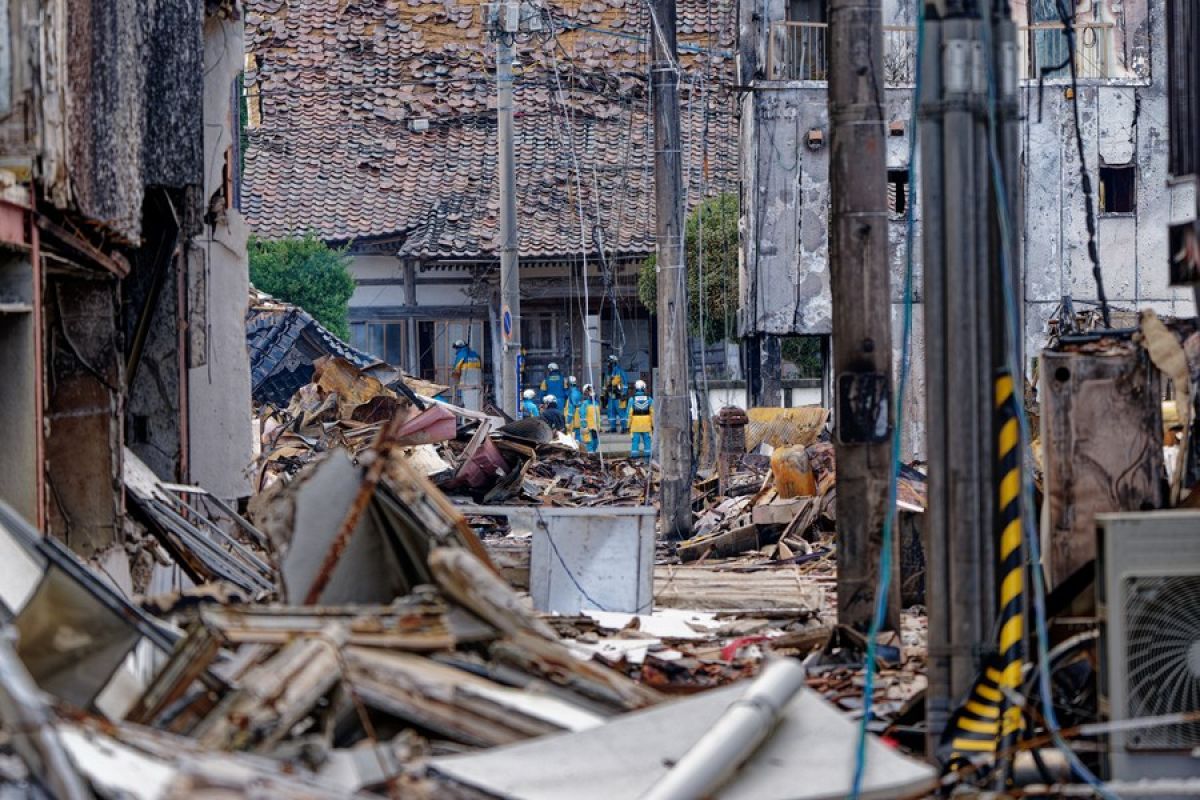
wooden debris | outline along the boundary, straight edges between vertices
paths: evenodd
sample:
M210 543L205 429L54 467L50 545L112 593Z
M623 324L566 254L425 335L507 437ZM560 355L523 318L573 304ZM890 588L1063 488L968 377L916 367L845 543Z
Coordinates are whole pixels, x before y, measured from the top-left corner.
M548 639L556 639L552 629L524 606L514 592L497 575L471 554L461 549L439 548L430 553L429 564L439 585L452 598L503 632L511 634L526 632Z
M334 686L341 676L339 651L347 639L345 628L336 624L325 627L319 635L297 640L287 645L273 657L250 671L237 690L228 696L194 733L201 747L224 750L264 750L284 737L292 726L310 712L315 704Z

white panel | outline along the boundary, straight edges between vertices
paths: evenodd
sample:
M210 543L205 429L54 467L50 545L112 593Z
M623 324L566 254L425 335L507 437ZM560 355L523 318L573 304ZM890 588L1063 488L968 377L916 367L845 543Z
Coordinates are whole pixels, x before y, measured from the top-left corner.
M541 611L575 615L585 608L634 613L650 612L653 603L654 511L648 508L614 515L597 509L595 513L560 515L543 509L539 514L514 513L509 516L514 530L530 530L533 534L530 573L531 593L535 607Z
M8 610L15 614L23 609L43 576L43 567L13 535L0 527L0 600Z
M1099 119L1099 151L1101 160L1108 165L1121 165L1131 163L1134 155L1136 99L1134 87L1101 87L1098 91Z

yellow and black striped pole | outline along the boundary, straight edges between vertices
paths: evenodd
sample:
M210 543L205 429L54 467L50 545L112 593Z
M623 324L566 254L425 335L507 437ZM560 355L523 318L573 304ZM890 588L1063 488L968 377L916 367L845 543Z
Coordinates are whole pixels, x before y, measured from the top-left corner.
M1006 372L996 377L995 398L997 416L999 477L998 506L999 527L1000 627L998 654L1000 667L999 688L1003 696L998 752L1011 752L1016 743L1021 725L1022 708L1013 702L1021 686L1025 636L1024 621L1025 576L1022 549L1021 492L1022 488L1017 403L1012 376ZM1011 772L1006 765L998 765L1000 774L1007 777Z
M953 770L963 763L992 758L999 753L1011 753L1016 744L1022 722L1022 709L1014 700L1020 693L1024 655L1024 566L1022 554L1021 481L1020 441L1014 385L1011 375L1002 372L995 381L995 398L997 429L998 503L1000 602L999 634L996 653L987 661L967 700L950 719L943 740L947 768ZM1011 756L995 764L997 779L1006 783L1011 773Z

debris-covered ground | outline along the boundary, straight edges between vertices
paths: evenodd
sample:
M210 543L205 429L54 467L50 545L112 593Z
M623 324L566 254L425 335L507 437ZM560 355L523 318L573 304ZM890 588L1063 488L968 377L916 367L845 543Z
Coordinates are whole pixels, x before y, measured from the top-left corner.
M22 636L1 648L9 758L0 762L8 780L53 797L87 796L87 785L111 797L186 797L215 791L280 797L409 796L553 796L517 786L473 758L493 748L513 747L517 759L581 747L615 738L646 736L665 719L710 720L758 676L774 661L803 665L804 703L820 702L831 716L827 736L851 749L862 701L862 637L836 625L836 514L831 447L814 427L786 449L799 477L771 464L772 445L761 441L722 476L700 474L695 482L696 538L683 543L653 543L653 526L638 529L651 550L641 572L654 597L641 608L538 608L537 538L585 532L616 517L652 521L656 470L643 462L584 453L535 419L517 422L448 405L436 397L443 388L368 369L335 355L322 357L285 407L262 404L257 493L243 513L196 487L165 484L128 451L123 487L131 518L129 570L83 564L69 551L5 515L3 543L9 555L3 600ZM924 618L916 604L904 616L904 630L879 646L873 729L881 733L900 723L923 687ZM929 789L932 770L895 752L883 752L875 786L913 795ZM807 796L761 790L786 778L764 762L730 784L730 796ZM577 572L554 550L583 598L605 579L591 569L604 555L592 552ZM638 786L649 788L689 743L678 736ZM923 480L916 470L907 476L903 498L919 516ZM817 783L845 787L851 775L835 758ZM593 790L618 792L629 775L600 775ZM779 743L814 733L782 721ZM771 720L790 720L798 698L778 708Z

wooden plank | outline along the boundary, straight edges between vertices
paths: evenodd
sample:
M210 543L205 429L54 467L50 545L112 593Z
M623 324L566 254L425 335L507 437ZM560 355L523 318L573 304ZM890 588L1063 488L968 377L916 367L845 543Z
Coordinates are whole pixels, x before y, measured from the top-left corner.
M680 544L675 554L683 561L694 561L708 554L713 557L723 557L734 556L749 550L754 550L778 540L780 531L763 528L752 524L737 527L725 532L689 540Z
M238 690L227 697L196 731L196 739L204 748L227 750L267 749L286 735L291 727L309 713L313 707L342 677L339 652L347 637L345 627L331 624L318 635L292 641L274 656L249 671Z
M704 610L741 610L796 609L815 613L821 611L825 604L825 591L816 578L804 575L797 567L773 567L751 572L736 572L711 566L658 566L655 571L655 606Z

